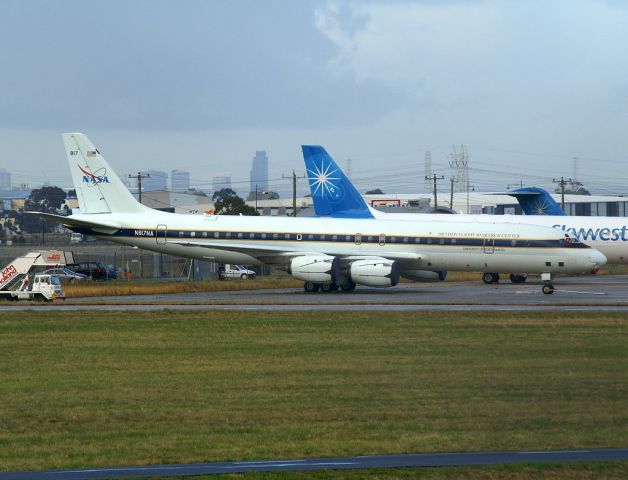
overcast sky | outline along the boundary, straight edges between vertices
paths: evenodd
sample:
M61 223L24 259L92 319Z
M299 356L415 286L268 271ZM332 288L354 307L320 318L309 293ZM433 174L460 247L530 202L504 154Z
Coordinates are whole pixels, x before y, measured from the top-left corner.
M0 166L13 172L14 183L71 185L60 133L85 131L121 176L144 169L190 169L194 186L209 188L212 175L231 174L236 189L246 194L251 161L256 149L268 151L271 180L293 170L303 173L300 144L322 144L343 167L351 157L351 175L361 190L378 187L386 191L423 192L425 150L432 151L433 172L450 176L447 157L455 143L468 146L471 182L480 190L505 189L509 182L550 186L553 177L573 176L576 157L578 179L599 193L628 192L628 2L607 0L532 1L255 1L57 1L2 0L0 12ZM288 180L271 181L272 189L289 192Z

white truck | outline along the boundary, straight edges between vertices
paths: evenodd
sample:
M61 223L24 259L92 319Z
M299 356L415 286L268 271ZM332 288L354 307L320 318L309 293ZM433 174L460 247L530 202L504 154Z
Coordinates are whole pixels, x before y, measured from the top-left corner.
M61 283L58 275L50 274L35 274L32 282L29 282L21 288L14 290L0 292L0 294L5 294L9 300L15 301L24 300L46 301L61 300L65 299L64 293L61 287Z
M220 280L237 279L253 279L256 277L256 273L254 271L247 269L242 265L226 264L221 264L219 267L219 276Z
M34 267L61 267L74 262L73 253L56 250L49 251L33 251L15 259L0 271L0 299L15 300L34 300L49 301L65 298L63 293L58 275L50 274L34 274L31 282L30 273Z

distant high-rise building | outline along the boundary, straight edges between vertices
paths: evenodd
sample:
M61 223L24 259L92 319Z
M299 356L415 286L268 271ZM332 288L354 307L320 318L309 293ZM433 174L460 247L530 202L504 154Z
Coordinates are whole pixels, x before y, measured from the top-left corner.
M1 168L0 169L0 191L2 191L7 192L11 190L11 173L6 170L7 169Z
M182 193L187 192L190 187L190 175L188 171L176 170L171 170L171 188L172 192L177 193Z
M256 187L258 191L268 191L268 158L265 150L260 151L256 151L255 155L253 159L252 166L250 173L250 191L254 196Z
M142 191L156 191L167 190L167 184L168 174L163 171L151 170L139 172L143 175L149 175L142 179Z
M231 188L231 176L225 175L221 175L212 177L212 193L226 188Z

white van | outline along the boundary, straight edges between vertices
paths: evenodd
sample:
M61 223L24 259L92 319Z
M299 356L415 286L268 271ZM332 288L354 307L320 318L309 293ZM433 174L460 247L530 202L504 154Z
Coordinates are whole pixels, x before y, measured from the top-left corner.
M219 265L219 277L221 280L234 279L253 279L256 277L256 273L254 271L247 269L242 265L224 264Z
M70 243L74 244L77 243L81 243L83 240L83 235L80 233L71 233L70 238Z

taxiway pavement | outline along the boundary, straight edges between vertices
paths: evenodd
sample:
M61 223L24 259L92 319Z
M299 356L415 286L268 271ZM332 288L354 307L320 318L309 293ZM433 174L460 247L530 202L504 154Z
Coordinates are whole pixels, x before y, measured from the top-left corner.
M176 477L226 473L305 471L340 469L392 468L405 467L432 467L490 465L530 462L538 463L555 462L628 461L628 448L613 449L527 451L468 452L366 456L287 460L229 462L121 467L23 472L0 472L0 480L84 480L136 478Z

